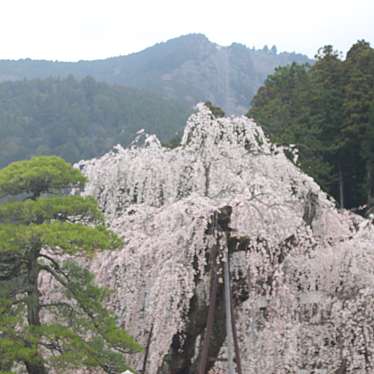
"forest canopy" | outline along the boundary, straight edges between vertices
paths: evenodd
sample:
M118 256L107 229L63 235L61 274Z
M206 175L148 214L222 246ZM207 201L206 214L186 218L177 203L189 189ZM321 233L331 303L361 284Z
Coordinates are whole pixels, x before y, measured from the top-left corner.
M300 155L300 165L304 171L314 177L324 189L335 197L341 207L357 207L366 203L370 208L374 202L374 50L367 41L362 40L353 45L347 54L345 59L341 59L341 54L331 46L325 46L317 52L315 65L306 65L294 64L276 69L275 73L269 76L254 98L248 116L252 117L267 130L273 141L282 144L293 144L298 148Z
M157 134L164 141L172 138L184 125L190 110L183 104L135 89L100 83L89 77L79 80L70 76L63 79L52 78L0 83L0 167L14 161L28 158L35 155L57 155L70 162L95 157L110 150L112 146L117 144L128 145L134 138L137 131L144 128L146 132Z

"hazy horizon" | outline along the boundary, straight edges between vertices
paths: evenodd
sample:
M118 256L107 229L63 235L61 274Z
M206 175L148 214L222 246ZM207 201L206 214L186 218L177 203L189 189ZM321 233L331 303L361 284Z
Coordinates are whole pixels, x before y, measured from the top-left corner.
M60 2L56 0L35 0L31 2L24 0L3 0L0 18L0 38L1 42L0 59L34 59L68 61L93 60L135 53L160 42L191 33L200 33L206 35L211 41L224 47L234 42L243 44L250 48L276 45L279 52L287 51L305 54L312 58L321 46L330 44L345 54L351 45L361 38L374 44L374 28L371 23L374 12L374 3L370 0L358 0L354 2L346 0L314 1L315 2L288 0L279 1L271 0L251 4L238 0L233 0L229 3L218 3L208 0L202 3L195 0L177 2L169 0L148 3L144 0L126 4L116 0L107 0L105 4L98 0L82 0L78 2L71 0Z

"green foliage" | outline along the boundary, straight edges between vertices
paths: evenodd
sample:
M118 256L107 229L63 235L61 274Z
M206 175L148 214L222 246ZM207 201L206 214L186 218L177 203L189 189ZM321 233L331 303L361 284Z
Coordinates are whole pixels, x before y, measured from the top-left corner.
M345 78L343 111L344 115L343 130L342 130L350 149L350 157L353 161L350 182L354 187L353 192L356 199L367 202L372 203L373 199L372 189L373 183L373 159L370 149L370 145L373 140L372 134L373 130L373 123L370 117L371 110L374 100L374 50L366 41L359 41L348 51L344 68Z
M36 245L42 247L54 247L62 249L65 253L74 254L80 251L84 251L89 254L98 249L115 249L121 246L122 243L117 236L103 226L92 227L75 223L75 224L63 222L54 222L45 224L34 224L26 225L4 224L0 225L0 252L6 252L10 250L15 252L19 252L31 245Z
M140 352L141 348L137 342L122 329L118 327L114 318L102 305L109 291L95 285L93 275L88 271L79 267L76 263L66 260L61 268L51 270L56 280L64 288L64 300L59 302L46 304L42 307L56 314L59 324L49 324L34 328L32 333L48 342L54 352L63 352L51 358L50 365L59 368L100 367L109 372L120 373L129 367L123 362L122 353ZM86 332L90 332L89 337Z
M91 78L85 78L79 81L70 76L64 79L49 78L45 80L37 80L0 83L0 168L13 161L29 158L35 155L46 155L55 154L70 162L76 162L82 159L92 158L109 151L116 144L128 145L134 138L139 129L144 128L146 132L157 134L162 141L169 139L184 125L190 111L189 106L160 96L128 88L99 83Z
M215 118L221 118L225 116L225 112L219 107L215 106L209 101L205 102L205 104L209 109L210 109L212 113Z
M3 195L31 194L31 199L0 203L0 372L10 372L14 363L23 363L30 374L45 374L49 368L63 370L84 367L100 368L109 373L119 373L128 368L123 359L123 354L141 350L139 344L118 325L114 316L103 305L109 291L97 286L91 273L77 265L74 261L61 259L61 255L75 255L82 252L89 255L100 249L116 249L123 245L122 240L104 226L103 217L94 199L77 196L39 196L52 191L57 194L67 188L83 186L86 179L80 172L59 158L52 157L36 157L28 161L20 161L0 170L0 189ZM56 288L60 290L60 298L43 302L39 287L40 273L48 273L54 280ZM54 322L43 323L41 316L45 310ZM42 354L41 348L50 354Z
M321 183L330 174L330 165L325 162L321 155L321 131L311 119L311 113L312 109L308 104L311 99L311 88L312 84L309 77L310 66L306 65L301 65L293 64L288 66L277 68L274 74L268 77L264 85L258 92L253 101L251 109L248 114L264 127L265 131L271 135L273 141L280 144L292 144L298 147L300 155L299 162L301 167L308 173L312 175Z
M15 305L12 309L12 304L10 300L2 298L0 306L0 325L1 329L0 350L0 374L2 369L6 368L10 371L13 362L25 360L30 360L36 353L35 346L26 346L23 339L17 335L15 329L20 320L18 316L22 309L19 305Z
M101 212L98 208L95 199L91 197L69 196L50 196L41 198L37 200L15 201L7 202L0 205L0 224L8 223L9 224L39 224L44 222L50 222L54 220L65 221L71 218L81 217L99 222L103 222L103 216Z
M297 145L300 151L300 166L317 180L322 187L340 201L340 205L350 207L360 205L374 199L372 191L374 171L374 154L371 150L374 139L373 123L370 118L370 109L374 100L374 50L365 41L358 41L348 53L345 61L341 60L340 55L332 46L325 46L318 51L315 64L311 67L297 64L277 69L273 75L269 76L254 98L248 115L252 117L267 130L275 142Z
M7 195L17 195L23 193L31 194L33 198L39 197L41 193L46 193L58 189L76 187L80 187L84 185L86 179L78 170L73 168L61 158L53 156L41 156L34 157L30 160L26 160L13 163L6 167L0 170L0 197Z

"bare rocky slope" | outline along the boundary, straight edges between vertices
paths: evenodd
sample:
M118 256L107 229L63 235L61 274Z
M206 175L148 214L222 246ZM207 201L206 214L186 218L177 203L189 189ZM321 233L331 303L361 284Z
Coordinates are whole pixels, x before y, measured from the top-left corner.
M99 254L90 265L100 282L114 290L108 304L117 313L120 323L146 348L143 353L129 356L129 362L140 372L149 374L184 373L197 373L204 354L203 349L212 290L216 290L216 304L208 355L208 369L215 373L229 373L226 368L229 351L226 335L223 263L229 259L234 322L237 332L237 347L240 353L241 372L246 374L291 373L373 373L374 335L374 235L372 223L347 211L337 211L335 205L311 178L301 172L285 155L282 149L269 144L260 127L246 117L216 118L205 105L200 104L187 123L181 145L174 149L163 148L157 138L141 133L131 147L124 149L119 146L100 158L77 164L90 179L84 192L97 198L113 229L125 239L123 250Z

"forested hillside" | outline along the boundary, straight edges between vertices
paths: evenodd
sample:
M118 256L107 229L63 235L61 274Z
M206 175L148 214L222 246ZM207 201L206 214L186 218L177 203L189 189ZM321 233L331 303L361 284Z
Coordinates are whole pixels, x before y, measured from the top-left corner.
M228 47L222 47L209 41L203 34L190 34L161 43L134 54L93 61L66 62L36 61L28 59L15 61L7 60L0 61L0 81L29 78L65 77L70 74L81 79L89 75L100 81L148 90L179 101L191 107L200 101L212 101L229 113L245 113L252 98L265 79L268 74L273 72L276 67L286 65L293 62L302 63L310 62L307 56L294 53L277 53L276 47L257 49L250 49L243 45L235 43Z
M287 144L295 144L299 150L301 167L316 179L321 186L338 200L341 207L356 207L362 204L374 205L374 50L366 41L359 41L351 47L343 61L339 53L330 45L320 49L318 53L316 63L312 66L298 64L277 68L274 74L269 76L254 98L248 115L253 118L268 131L275 142Z
M125 145L132 141L137 131L142 128L151 133L156 133L162 141L170 139L183 127L190 110L187 107L172 100L163 98L134 89L99 83L90 77L79 81L70 76L64 79L27 80L0 83L0 167L12 161L27 158L33 155L44 154L55 154L71 162L93 157L108 151L112 146L119 143Z

